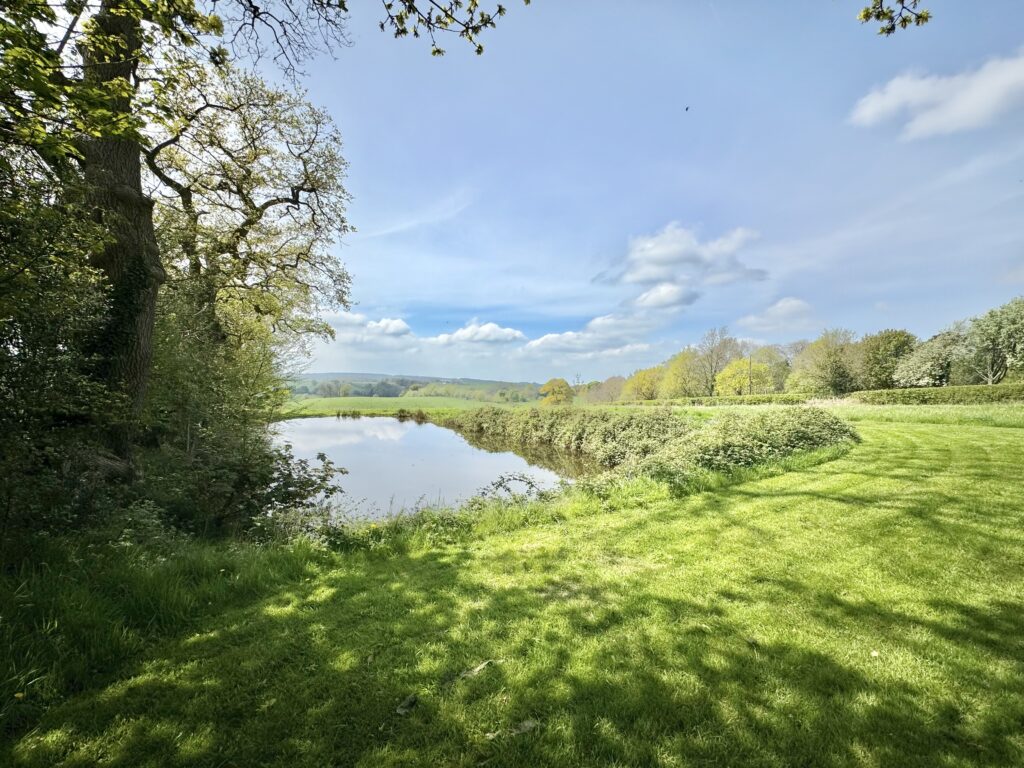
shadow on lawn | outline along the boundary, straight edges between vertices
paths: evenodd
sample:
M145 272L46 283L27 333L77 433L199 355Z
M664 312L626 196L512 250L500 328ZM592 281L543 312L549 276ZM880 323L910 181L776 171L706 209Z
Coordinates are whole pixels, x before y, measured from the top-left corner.
M565 565L556 548L524 555L510 550L495 556L486 572L503 576L501 584L474 579L470 552L460 550L365 561L220 617L204 633L166 644L119 682L79 696L53 713L15 749L27 765L201 766L486 765L605 765L710 764L843 766L860 762L882 765L1012 764L1021 758L1019 736L1024 717L1021 692L1003 689L1021 677L1024 604L1002 602L990 612L949 601L935 603L935 616L926 619L810 591L798 582L759 580L705 602L666 598L647 589L642 574L593 587ZM970 689L970 696L935 696L871 663L842 658L798 641L766 643L738 619L733 608L768 598L773 589L809 602L823 629L849 624L915 639L913 652L944 656L945 675ZM1006 665L1001 674L976 662L980 652ZM395 710L412 693L419 699L405 716Z

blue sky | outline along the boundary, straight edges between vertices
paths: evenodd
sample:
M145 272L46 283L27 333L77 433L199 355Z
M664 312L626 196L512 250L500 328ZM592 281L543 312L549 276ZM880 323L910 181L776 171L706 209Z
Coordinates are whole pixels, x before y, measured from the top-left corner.
M859 333L900 326L924 336L1024 292L1024 6L1018 1L974 3L926 0L935 20L887 39L855 20L864 0L818 0L809 3L535 0L528 8L509 0L509 15L483 38L487 52L479 58L451 38L446 57L433 58L425 41L395 40L379 30L376 3L351 3L350 47L311 63L306 83L312 100L332 112L344 138L354 232L338 248L353 276L353 312L329 316L338 338L315 346L310 371L367 371L532 380L553 376L601 378L658 362L720 324L740 336L770 343L814 336L824 327L847 327Z

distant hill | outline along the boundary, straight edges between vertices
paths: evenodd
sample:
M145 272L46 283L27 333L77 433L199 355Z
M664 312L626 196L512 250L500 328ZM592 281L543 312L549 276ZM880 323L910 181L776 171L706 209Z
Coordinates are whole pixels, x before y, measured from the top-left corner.
M338 381L354 383L374 383L384 380L405 380L426 383L432 382L462 384L470 386L477 385L519 386L528 385L539 386L537 382L517 381L488 380L460 377L446 377L358 372L310 372L299 374L295 379L301 381Z
M407 395L421 397L451 397L482 402L527 402L539 398L539 385L532 382L513 382L456 377L437 377L356 372L313 372L300 374L290 383L294 397L399 397Z

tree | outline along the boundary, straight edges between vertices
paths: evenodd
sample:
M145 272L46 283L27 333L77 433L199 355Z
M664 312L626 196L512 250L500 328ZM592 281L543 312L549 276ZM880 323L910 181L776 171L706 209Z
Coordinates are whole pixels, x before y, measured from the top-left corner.
M84 344L102 320L106 297L100 275L87 264L89 251L103 234L81 214L73 189L57 186L21 147L0 149L0 403L0 554L2 558L9 533L21 526L39 529L53 520L64 526L79 512L93 485L82 468L87 461L104 459L93 442L90 423L117 406L88 375L90 361L83 351Z
M1024 359L1024 298L1018 298L1008 303L972 320L964 336L959 362L981 383L992 385L1000 382L1011 368L1020 367Z
M864 337L860 342L861 354L861 367L859 373L863 389L888 389L896 386L894 377L896 368L900 360L914 350L918 343L917 337L906 330L887 329Z
M944 386L950 383L954 362L960 357L964 341L964 334L962 328L956 326L934 336L920 344L897 363L893 376L893 380L897 387L927 387Z
M786 389L790 391L831 396L844 394L858 388L855 374L856 364L853 332L842 329L831 329L823 332L821 336L812 342L794 359L792 372L787 380Z
M622 389L621 398L625 400L653 400L657 398L659 382L663 371L659 366L635 371L626 381Z
M589 387L584 394L583 399L585 402L593 404L614 402L620 398L626 379L620 376L612 376L606 380L598 383L594 386Z
M1008 368L1008 356L1003 344L1000 319L997 309L972 320L964 337L964 342L960 349L957 361L980 383L991 385L999 383L1006 375Z
M911 26L922 26L932 19L931 12L925 9L917 10L920 5L921 0L896 0L892 2L888 0L872 0L871 4L863 8L859 15L861 23L874 22L879 22L879 34L887 36Z
M548 381L540 388L539 392L543 397L541 404L546 406L571 405L574 397L574 393L572 388L564 378L553 378Z
M732 360L716 377L716 392L721 395L767 394L774 391L774 385L771 370L767 364L759 362L754 362L751 357Z
M696 370L701 389L701 394L711 396L715 394L715 381L717 376L729 362L741 356L741 350L739 342L733 337L728 334L727 328L721 327L707 331L697 346Z
M228 59L228 51L216 45L215 37L222 34L238 54L271 55L290 76L314 51L343 43L347 2L324 3L313 0L272 0L258 4L240 0L217 5L219 16L204 13L190 0L100 0L95 10L73 2L60 17L50 4L13 0L0 18L0 83L0 136L6 144L22 146L46 162L54 173L63 174L77 162L85 179L85 206L109 234L90 260L109 286L108 310L90 345L95 377L123 399L125 410L110 417L109 442L126 458L130 452L132 425L141 411L152 360L152 339L158 291L166 278L154 224L154 204L142 182L142 154L153 146L146 132L156 118L175 118L173 81L164 71L171 50L194 50L218 67ZM423 5L411 0L385 4L386 21L397 36L453 30L480 50L476 37L505 11L490 13L474 2L467 7L459 0ZM71 61L72 51L80 54L80 62ZM307 190L299 186L290 197Z
M769 345L757 349L750 355L754 362L761 363L768 367L772 383L772 392L782 392L791 369L791 363L783 348L775 345Z
M179 85L169 103L171 117L152 125L153 145L143 151L155 195L161 203L157 220L165 263L175 276L202 285L205 308L216 323L215 308L226 303L239 304L281 333L331 335L331 328L317 317L320 311L348 307L349 275L328 247L349 229L344 210L349 198L343 184L346 165L339 152L341 140L328 115L309 104L301 94L271 88L258 78L225 65L215 70L198 67L187 58L171 56L168 72Z
M998 309L994 310L998 316L997 322L1000 330L1000 342L1007 356L1008 366L1012 369L1020 370L1024 368L1024 296L1012 300Z
M704 392L698 361L698 351L694 348L688 347L672 357L664 364L662 374L659 381L657 395L658 399L670 399L699 396Z

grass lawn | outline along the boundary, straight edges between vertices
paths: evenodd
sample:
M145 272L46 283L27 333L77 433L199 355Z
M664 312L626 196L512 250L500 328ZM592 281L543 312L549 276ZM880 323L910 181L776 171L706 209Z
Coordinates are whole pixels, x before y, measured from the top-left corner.
M285 405L283 414L285 417L334 415L339 412L343 414L359 413L363 415L392 415L401 409L412 411L420 410L428 411L477 408L489 404L472 400L449 397L416 397L411 396L391 398L371 397L318 397L292 401Z
M526 766L1010 766L1024 763L1024 429L971 423L968 410L957 425L894 420L892 408L857 412L863 443L837 460L687 498L672 498L658 485L638 481L602 503L567 494L548 522L434 549L310 558L304 572L249 600L212 607L195 629L152 647L104 685L79 692L11 747L15 764L38 766ZM226 573L203 578L233 578L225 549Z

